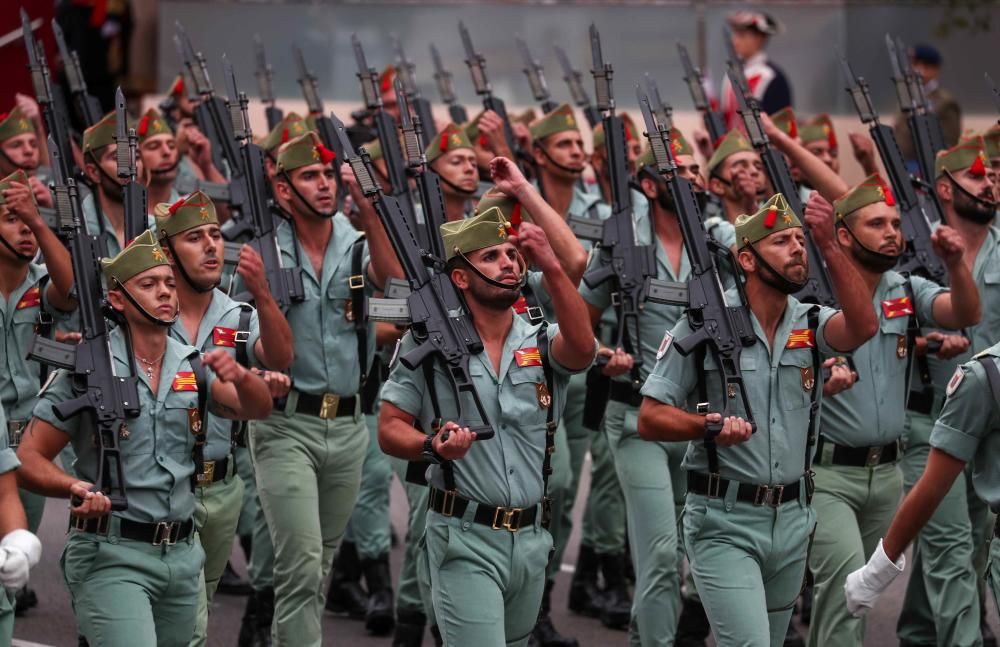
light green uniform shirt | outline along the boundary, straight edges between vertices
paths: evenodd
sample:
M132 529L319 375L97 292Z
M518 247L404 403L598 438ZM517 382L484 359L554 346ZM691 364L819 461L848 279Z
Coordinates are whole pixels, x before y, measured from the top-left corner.
M518 365L514 351L529 349L536 350L539 325L532 325L520 317L512 315L513 323L502 350L499 376L494 370L485 351L471 357L469 372L495 433L493 438L475 442L463 459L452 462L458 494L469 499L494 506L527 507L538 503L543 496L542 469L545 446L545 427L547 411L539 402L538 386L546 384L542 365ZM422 368L410 371L396 360L382 391L382 398L417 418L425 429L429 429L434 413ZM459 412L448 380L441 366L437 363L434 368L436 391L439 400L441 415L445 421L454 420ZM554 374L551 406L560 412L564 405L567 386L572 372L558 364L549 352L549 360ZM440 466L429 467L429 483L440 489L446 488ZM403 355L416 346L409 331L403 338L398 354ZM481 424L469 399L466 423ZM550 346L558 331L558 324L549 324L547 331Z
M60 313L47 303L44 287L49 283L45 280L48 275L46 266L30 263L25 279L6 301L0 298L0 323L3 333L3 343L0 347L0 359L4 370L0 372L0 400L9 419L25 421L29 418L41 384L39 363L26 358L35 335L35 327L42 312L58 321L67 318L66 313Z
M879 332L853 352L853 359L859 379L852 387L825 400L820 425L821 434L836 444L859 447L889 444L902 435L905 421L906 381L908 363L907 336L908 315L891 317L886 314L900 307L899 299L907 298L906 278L893 270L884 273L875 291L873 305L879 321ZM932 307L935 298L947 290L923 278L912 276L909 280L912 292L912 305L920 321L933 325Z
M122 249L117 237L114 226L106 214L99 212L95 195L91 193L85 196L80 203L88 234L97 237L99 242L103 241L108 258L116 256ZM155 229L155 220L152 215L147 215L147 228ZM171 203L180 199L180 195L172 188L170 199ZM149 205L150 208L156 205Z
M1000 454L1000 404L995 399L986 376L986 371L978 360L972 360L958 368L949 383L948 390L952 392L945 401L942 411L933 428L930 439L931 446L965 462L972 462L974 487L977 493L995 512L1000 510L1000 463L997 459ZM989 361L996 363L1000 357L1000 343L986 349L980 354L989 356Z
M291 305L286 316L293 334L295 360L290 368L294 389L316 395L326 393L348 396L356 394L360 388L360 360L358 356L357 337L353 325L345 316L350 309L351 293L348 281L351 275L351 247L362 235L342 213L333 216L333 233L325 252L321 276L317 276L306 252L296 238L291 224L287 221L280 222L276 233L284 267L301 266L305 300ZM369 368L375 352L375 322L368 321L367 359ZM369 296L374 290L367 276L369 261L366 241L361 270Z
M721 477L758 485L787 485L795 482L803 475L812 389L822 389L821 377L805 373L813 368L812 348L787 348L792 332L808 329L808 311L815 306L804 304L789 296L785 311L774 336L775 348L771 348L757 319L751 311L752 327L757 337L755 345L741 349L740 367L757 430L747 442L728 447L718 447ZM672 406L692 411L699 400L697 385L699 367L696 363L696 353L684 356L674 348L674 340L686 338L693 331L685 318L672 329L662 355L640 391L643 395ZM711 411L720 412L727 397L721 384L718 367L711 354L706 352L704 366L707 397ZM683 462L685 469L707 473L708 467L706 451L702 442L691 442ZM821 306L814 341L823 356L836 354L825 339L825 326L836 310ZM742 398L729 399L731 415L745 416ZM730 291L726 297L736 298L735 292Z
M170 335L182 344L195 346L202 354L221 348L236 359L236 348L233 336L238 329L242 306L250 306L234 300L220 290L215 288L212 300L201 321L196 338L190 339L186 329L179 318L170 329ZM216 416L207 412L206 445L203 452L203 460L221 460L230 454L232 445L231 432L233 421ZM254 348L260 334L257 311L252 309L248 325L248 337L245 344L249 367L257 366Z
M198 350L168 337L157 393L153 393L144 373L130 364L121 329L117 328L110 335L116 375L139 374L139 417L127 420L129 438L119 440L129 509L114 514L131 520L145 523L170 520L181 521L189 519L194 513L194 500L192 484L194 435L189 428L189 410L198 408L198 390L176 390L175 380L178 373L191 372L190 359L197 356ZM34 416L67 433L77 456L74 468L79 478L95 482L99 460L99 447L95 446L92 427L85 422L86 416L76 416L63 422L54 414L53 405L73 399L71 376L66 370L59 370L41 395L33 412ZM210 388L215 373L205 368L206 388Z

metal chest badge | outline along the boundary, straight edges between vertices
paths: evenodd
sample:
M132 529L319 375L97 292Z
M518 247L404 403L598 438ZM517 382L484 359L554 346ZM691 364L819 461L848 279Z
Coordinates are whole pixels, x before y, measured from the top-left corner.
M902 359L906 358L908 351L907 343L907 339L905 335L901 335L897 337L897 342L896 353L898 358Z
M536 391L536 395L539 406L543 409L548 409L552 403L552 397L545 382L535 384Z
M344 304L345 312L344 317L347 322L353 322L354 320L353 299L347 299Z
M812 366L804 368L800 368L801 380L803 390L807 392L811 392L815 386L815 381L814 370Z

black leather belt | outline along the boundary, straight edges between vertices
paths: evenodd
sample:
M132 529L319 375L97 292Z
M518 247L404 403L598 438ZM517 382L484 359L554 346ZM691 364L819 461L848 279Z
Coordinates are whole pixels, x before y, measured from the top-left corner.
M725 497L731 483L736 483L738 487L736 499L742 502L750 503L756 506L770 505L776 507L788 502L798 500L801 493L800 481L785 485L772 486L747 484L696 472L688 471L687 476L687 486L689 492L715 498Z
M137 522L122 518L118 518L118 536L124 538L154 545L172 545L187 539L193 533L194 523L192 519L181 521L166 521L149 523ZM99 518L85 518L77 517L70 514L70 529L82 532L103 535L108 535L111 518L109 514Z
M354 416L356 409L357 396L341 396L329 393L316 395L302 392L298 392L298 399L295 412L327 419L345 416ZM284 412L287 403L283 403L280 408Z
M626 382L612 381L609 390L609 399L613 401L624 403L634 407L640 406L643 398L643 396L633 388L632 382Z
M230 455L220 460L207 460L203 461L203 471L201 475L196 474L194 478L196 486L203 487L219 481L223 481L227 476L229 467Z
M533 525L540 506L536 504L528 508L516 508L494 507L483 504L479 504L473 519L476 523L490 527L495 530L507 530L511 532L515 532L522 528ZM445 491L431 487L429 497L428 508L433 511L445 516L462 517L471 501L458 495L453 491Z
M828 464L842 466L869 467L896 462L899 453L898 440L881 446L850 447L833 443L820 436L817 447L816 455L819 459L819 464L823 465ZM821 459L823 449L826 444L833 445L834 449L831 462L827 463Z

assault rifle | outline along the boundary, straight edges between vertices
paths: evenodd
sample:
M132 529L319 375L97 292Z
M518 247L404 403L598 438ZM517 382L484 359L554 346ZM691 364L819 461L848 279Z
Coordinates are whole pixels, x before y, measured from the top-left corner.
M523 71L527 78L535 101L539 103L543 112L548 113L556 109L558 105L551 97L544 75L544 70L539 61L532 56L526 42L518 36L515 40L525 66Z
M266 177L263 151L253 141L247 111L248 101L245 93L238 90L232 65L224 55L223 62L229 98L228 108L234 131L234 136L240 152L241 175L246 179L247 201L247 215L252 228L252 238L248 243L260 254L271 293L280 309L286 313L293 302L303 301L305 295L301 276L302 268L282 268L279 248L275 235L274 220L270 209L269 186ZM251 298L247 295L238 295L237 300L245 301Z
M325 114L322 101L319 95L316 78L306 64L302 52L297 46L293 46L293 51L296 61L299 75L297 80L301 87L309 115L314 118L316 131L324 146L335 152L337 164L344 159L344 150L341 145L332 122ZM336 184L336 205L338 210L342 209L347 193L347 187L338 180Z
M739 305L731 306L727 304L718 264L718 258L725 258L734 272L738 274L735 261L730 250L716 241L707 234L690 182L678 174L670 143L670 125L660 122L655 115L648 96L636 85L637 96L657 170L666 180L670 190L691 268L691 272L682 296L674 304L686 306L688 320L693 332L688 336L673 342L676 349L684 356L705 347L718 364L724 402L720 405L723 417L739 414L756 429L740 366L741 348L753 345L756 341L740 279L736 281L741 300ZM736 391L740 394L744 411L738 414L730 409ZM721 431L723 424L719 423L707 425L707 433L710 440ZM662 104L657 99L655 112L660 113Z
M117 176L123 187L123 198L125 209L124 231L125 241L130 242L148 228L148 212L146 187L138 182L136 176L136 152L137 138L135 129L128 126L128 117L125 105L125 100L122 90L118 87L115 94L116 134L116 154Z
M1000 110L1000 91L992 78L988 73L984 73L984 77L987 85L990 90L991 90L994 102L999 112Z
M408 370L414 370L425 362L439 361L445 369L459 410L456 422L476 432L478 440L490 439L494 434L487 413L470 375L469 364L472 355L483 352L484 346L468 313L461 294L455 287L447 273L429 271L427 254L421 247L416 231L407 220L402 206L396 198L383 192L373 177L374 171L370 157L363 148L356 154L342 123L335 116L331 116L352 170L363 194L371 201L386 231L405 274L410 291L405 300L396 300L408 313L411 334L417 344L416 348L400 356L399 360ZM470 397L482 424L473 427L467 423L465 399Z
M772 147L762 125L759 105L751 93L743 75L742 64L731 58L728 62L728 74L735 94L737 110L742 119L751 144L760 156L774 190L784 196L792 211L800 217L804 212L799 194L783 155ZM808 265L807 285L794 295L802 302L837 307L837 300L831 279L823 258L808 228L803 227L807 251Z
M272 85L272 68L267 60L264 46L259 34L254 34L254 45L256 64L255 76L257 81L261 101L265 106L265 113L268 130L274 129L283 119L283 111L277 107ZM236 100L230 96L230 101Z
M212 143L212 155L215 166L221 173L225 168L224 162L228 163L230 171L235 174L239 161L239 153L236 146L231 123L227 121L225 101L216 95L210 80L205 59L201 52L195 50L183 26L178 20L175 24L175 44L193 85L189 93L194 92L200 99L194 109L194 116L199 128Z
M89 93L82 70L77 52L69 49L65 41L63 32L57 21L53 18L51 25L55 38L72 99L80 122L87 128L99 122L102 116L101 106L95 97Z
M684 69L684 80L688 87L694 106L702 115L704 125L714 145L726 134L725 121L723 115L718 111L712 110L703 85L703 77L701 71L693 65L687 49L679 43L677 47Z
M448 108L451 121L457 124L463 124L468 121L468 115L466 109L458 103L454 90L452 80L453 76L444 66L437 48L431 43L430 48L431 55L435 70L434 76L442 102L445 103Z
M920 174L924 182L930 183L934 181L935 160L937 152L945 148L940 122L937 116L932 111L923 90L922 80L914 71L901 40L895 40L887 33L885 39L892 69L892 76L901 110L906 118L910 130Z
M878 115L872 103L865 79L855 75L848 61L840 54L839 60L847 91L851 97L861 122L867 125L886 172L901 215L901 227L905 246L896 269L903 274L917 273L941 285L947 285L947 272L943 261L934 253L931 242L930 216L943 223L942 213L934 200L915 189L915 181L908 172L891 127L879 123Z
M406 55L398 36L392 35L391 37L396 56L398 75L402 82L402 86L408 103L423 126L428 137L433 138L437 131L434 121L430 102L422 96L416 84L414 75L415 65Z
M74 398L53 406L55 416L64 421L79 415L86 415L93 425L95 442L99 448L99 458L96 475L85 474L95 482L92 491L104 493L110 499L112 511L122 511L128 508L124 469L118 442L128 438L127 419L138 417L140 411L136 376L119 377L115 374L108 329L103 312L105 304L101 277L100 256L97 239L88 235L81 209L75 181L64 173L65 161L57 159L63 153L49 135L49 149L53 159L53 196L61 234L69 243L75 284L74 291L79 307L82 340L78 343L70 344L52 340L40 335L35 336L28 354L29 359L70 371ZM126 333L129 366L133 365L131 345Z
M597 124L601 123L602 117L600 110L591 101L582 84L582 73L573 67L565 51L557 45L554 49L563 71L563 77L569 89L574 103L578 108L582 109L590 127L593 129Z
M469 68L476 93L481 97L484 109L495 112L503 121L504 135L508 147L519 166L530 169L531 159L520 148L514 136L504 102L492 94L492 87L486 75L486 65L484 56L476 51L469 33L463 22L459 22L459 29L460 35L466 55L466 63Z
M42 45L35 40L28 15L22 7L20 12L24 42L28 58L28 66L36 99L42 111L46 129L55 147L58 147L60 155L53 157L52 164L56 165L56 160L64 166L60 169L62 178L84 177L81 170L76 167L72 154L68 117L51 83L50 72Z

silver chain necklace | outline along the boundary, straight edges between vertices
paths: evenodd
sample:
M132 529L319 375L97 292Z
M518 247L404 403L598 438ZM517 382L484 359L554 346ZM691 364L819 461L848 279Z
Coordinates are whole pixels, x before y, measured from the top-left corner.
M153 373L154 367L158 366L165 355L165 351L156 359L151 361L136 355L135 356L139 361L146 365L145 372L147 379L151 381L153 378Z

